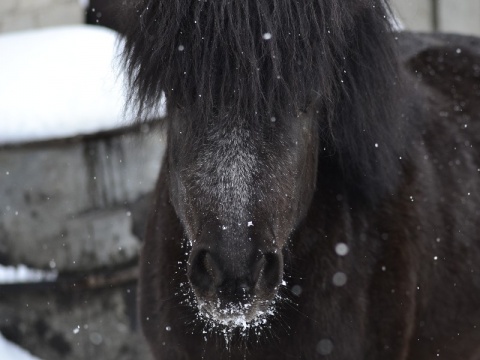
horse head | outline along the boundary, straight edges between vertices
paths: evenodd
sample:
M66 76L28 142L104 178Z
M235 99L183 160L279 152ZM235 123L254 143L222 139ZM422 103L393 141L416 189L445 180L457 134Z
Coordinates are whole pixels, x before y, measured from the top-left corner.
M170 202L190 244L186 269L189 287L194 294L194 306L205 319L232 327L261 321L270 311L284 279L285 254L289 247L289 240L307 214L315 194L322 190L318 183L320 175L341 180L328 188L330 195L342 186L366 203L390 190L398 173L397 147L400 130L393 132L395 105L392 99L397 78L388 20L383 6L373 6L365 1L217 1L168 1L138 0L127 34L124 56L129 82L130 95L141 116L153 109L165 93L168 104L168 148L164 171L167 175Z
M255 323L270 313L271 303L276 297L283 278L284 252L291 233L306 214L315 187L317 140L314 121L310 113L302 113L294 118L241 119L228 117L209 119L203 127L195 126L195 132L190 128L193 115L177 110L172 118L168 132L168 158L170 199L182 223L191 248L189 256L187 274L201 315L209 320L229 326L242 326L246 323Z

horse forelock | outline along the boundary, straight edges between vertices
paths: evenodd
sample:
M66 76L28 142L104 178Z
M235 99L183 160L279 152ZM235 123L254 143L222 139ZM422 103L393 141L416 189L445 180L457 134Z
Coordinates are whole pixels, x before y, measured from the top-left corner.
M179 106L194 109L199 118L208 117L217 113L225 113L233 117L259 114L292 113L305 108L313 97L334 98L351 44L348 33L353 27L359 6L353 1L325 1L256 0L240 1L142 0L137 2L137 12L127 34L126 49L125 53L131 82L132 98L141 114L159 100L162 92L166 92L168 100Z

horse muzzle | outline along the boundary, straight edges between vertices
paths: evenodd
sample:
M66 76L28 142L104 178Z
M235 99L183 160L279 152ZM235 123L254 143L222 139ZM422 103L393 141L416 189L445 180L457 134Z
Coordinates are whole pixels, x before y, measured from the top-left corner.
M246 323L254 322L268 314L271 303L275 297L283 277L283 257L280 251L263 252L259 249L247 251L243 248L227 251L211 247L194 246L189 260L188 271L188 277L197 301L198 310L205 318L230 327L245 326Z

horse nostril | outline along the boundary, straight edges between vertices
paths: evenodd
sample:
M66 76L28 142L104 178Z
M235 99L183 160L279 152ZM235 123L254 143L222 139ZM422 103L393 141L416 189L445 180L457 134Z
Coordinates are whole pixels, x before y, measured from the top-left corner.
M254 283L257 283L264 270L266 263L266 259L263 253L261 256L256 262L253 268L252 277Z
M280 283L282 279L283 269L283 258L281 254L275 253L267 253L263 255L264 260L262 266L259 282L268 289L272 289L276 287Z
M217 284L222 281L221 274L215 261L208 250L202 249L192 254L189 268L188 272L188 276L192 285L202 291L208 291L212 289Z
M189 279L192 286L200 297L212 298L216 296L227 303L241 303L249 300L258 290L260 294L271 293L282 279L283 267L283 261L282 256L273 252L261 254L253 263L246 262L244 258L239 259L218 255L220 254L204 248L195 250L191 254L188 272Z

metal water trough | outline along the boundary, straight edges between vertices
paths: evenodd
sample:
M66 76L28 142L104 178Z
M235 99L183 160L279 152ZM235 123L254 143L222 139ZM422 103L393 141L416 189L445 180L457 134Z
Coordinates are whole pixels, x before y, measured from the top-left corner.
M75 138L0 146L0 263L6 265L22 264L39 269L54 269L60 275L53 282L0 284L0 331L3 336L25 348L35 355L45 360L76 359L149 359L148 351L139 332L136 315L137 258L152 192L164 150L164 140L155 125L143 125Z

